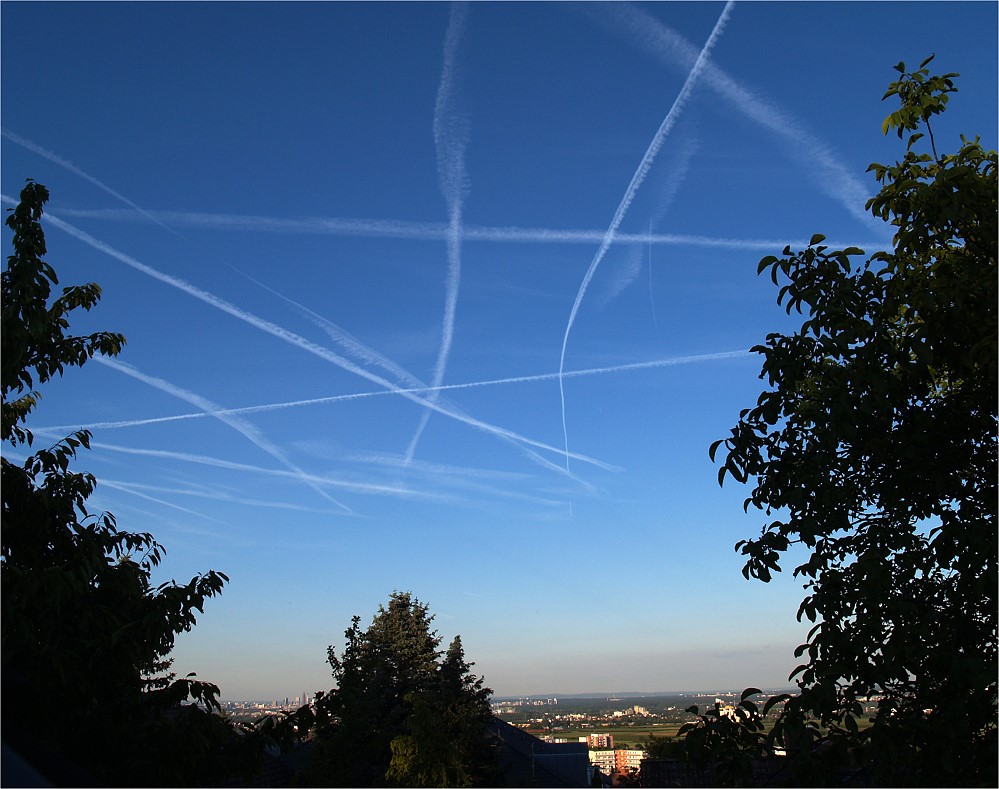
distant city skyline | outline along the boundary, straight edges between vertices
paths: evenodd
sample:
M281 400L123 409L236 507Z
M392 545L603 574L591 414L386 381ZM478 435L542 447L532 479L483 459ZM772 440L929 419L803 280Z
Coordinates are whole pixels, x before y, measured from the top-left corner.
M430 607L444 645L460 633L467 658L497 696L562 695L598 688L784 687L810 625L794 619L803 590L789 563L770 585L746 581L734 543L757 534L763 519L743 512L744 486L720 486L707 447L727 433L764 387L752 346L797 324L775 303L777 288L756 274L759 258L823 232L831 244L883 248L892 233L863 210L878 185L866 167L902 157L905 143L880 131L893 103L881 99L899 60L961 74L947 112L933 123L937 148L953 150L964 132L997 147L996 3L687 3L628 4L228 3L4 3L0 9L1 196L10 209L27 177L47 185L46 254L64 285L95 281L104 289L99 307L73 320L72 332L121 331L129 342L118 359L95 361L46 385L30 424L38 447L85 426L95 435L74 465L99 480L90 507L114 512L122 529L151 532L168 550L154 582L221 570L231 581L177 643L172 670L218 684L224 699L278 699L332 687L326 647L340 648L354 614L366 625L394 590L409 590Z

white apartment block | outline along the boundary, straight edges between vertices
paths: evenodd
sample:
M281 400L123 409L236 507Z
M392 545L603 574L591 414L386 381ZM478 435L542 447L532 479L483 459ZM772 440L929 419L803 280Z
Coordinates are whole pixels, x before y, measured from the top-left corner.
M591 749L588 751L590 763L600 769L603 774L608 775L616 768L616 755L614 750L605 749L595 750Z

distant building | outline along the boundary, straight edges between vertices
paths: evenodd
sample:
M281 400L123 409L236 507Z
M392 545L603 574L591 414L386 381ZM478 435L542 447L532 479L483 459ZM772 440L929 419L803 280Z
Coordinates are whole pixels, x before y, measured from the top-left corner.
M647 755L645 751L640 749L617 749L614 751L615 759L615 767L619 773L626 773L631 770L640 771L642 761Z
M594 734L579 738L581 742L585 741L589 749L593 750L598 749L612 749L614 746L613 735L605 734Z
M642 760L647 757L646 751L639 749L590 748L588 752L590 763L600 769L602 773L608 775L615 770L619 773L627 773L631 770L640 771Z
M609 775L616 767L616 754L614 750L610 749L589 749L588 754L590 763L600 769L602 773Z

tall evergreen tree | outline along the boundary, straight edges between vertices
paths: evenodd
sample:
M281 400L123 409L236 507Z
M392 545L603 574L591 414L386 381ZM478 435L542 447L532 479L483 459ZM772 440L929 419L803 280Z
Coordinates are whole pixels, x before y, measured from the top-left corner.
M482 780L488 774L489 758L485 727L490 715L488 700L491 691L483 686L483 680L470 674L459 636L443 656L439 648L442 638L431 628L434 617L426 606L408 592L394 592L386 606L380 606L370 626L363 633L356 615L345 634L346 644L340 657L332 646L327 649L336 687L316 701L321 723L318 727L320 745L309 779L316 784L362 786L408 785L466 786Z
M409 697L413 712L406 723L407 733L394 738L390 744L392 757L386 777L400 785L449 787L476 785L488 780L494 765L494 754L483 732L491 716L489 701L491 690L485 687L483 679L470 673L472 663L466 662L460 636L456 636L445 654L435 681L426 689Z

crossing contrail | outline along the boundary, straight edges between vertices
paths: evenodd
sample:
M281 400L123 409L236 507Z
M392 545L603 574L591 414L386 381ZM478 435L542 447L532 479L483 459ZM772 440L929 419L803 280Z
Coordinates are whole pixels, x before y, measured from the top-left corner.
M664 359L571 371L519 376L465 383L442 385L437 391L458 390L489 386L538 382L557 380L561 377L567 378L643 370L695 363L750 357L750 350L737 350ZM305 406L330 404L374 397L400 395L404 392L415 394L425 394L430 388L424 387L394 390L383 390L329 396L226 409L222 409L216 413L231 414L245 414L265 412ZM84 429L117 429L135 427L182 420L203 418L214 415L204 412L194 412L185 414L141 419L58 425L36 428L36 432Z
M649 225L648 235L651 237L655 228L662 220L669 209L690 169L690 161L697 147L689 134L674 135L675 158L665 164L668 168L665 178L656 179L651 170L645 186L647 191L656 187L647 181L659 180L658 191ZM638 245L630 245L623 253L624 265L617 265L617 270L606 289L597 296L597 304L603 307L619 295L637 279L643 268L643 248ZM660 157L657 163L660 169L664 169L663 157ZM651 242L645 246L651 259ZM616 247L619 237L616 235L614 240Z
M134 490L131 486L106 479L99 479L99 485L116 490L122 491L146 500L192 515L225 525L229 524L217 518L212 517L169 501L157 498L141 491Z
M431 493L412 489L360 483L341 483L343 487L353 486L357 492L387 495L408 499L422 499L438 501L468 500L463 494L469 492L477 494L517 500L548 507L560 506L562 501L528 494L467 479L450 476L445 484L455 489L456 493ZM259 507L325 514L338 514L334 511L279 501L272 501L248 498L215 491L196 490L191 488L173 488L162 486L118 481L100 477L98 485L132 493L158 503L228 525L223 521L145 494L141 491L149 491L188 496L216 501L231 502L253 507ZM392 465L412 470L412 465L406 466L400 457L400 462ZM271 473L265 468L249 467L261 473ZM106 449L112 445L91 444ZM186 461L190 458L182 456L175 459ZM437 474L429 472L437 478Z
M510 481L521 481L529 479L532 475L522 472L514 472L463 466L456 466L442 463L423 461L414 461L408 464L403 457L397 455L372 452L366 452L361 454L354 454L347 456L349 461L395 468L403 468L409 471L426 474L436 477L468 477Z
M289 460L280 449L264 438L257 429L237 415L222 413L218 405L194 393L177 386L163 379L145 374L132 366L104 356L94 355L94 361L131 377L159 390L191 404L225 424L245 437L253 444L283 465L292 472L305 484L312 488L324 498L349 513L353 512L350 508L333 498L312 481L305 472Z
M293 307L316 327L320 329L336 344L347 353L363 363L379 368L395 377L399 382L411 387L423 387L424 384L398 365L348 332L340 326L286 295L230 264L230 268L238 274Z
M715 64L709 63L704 70L703 81L735 110L774 134L787 144L794 157L803 163L821 191L837 202L864 226L884 235L883 224L866 212L864 206L870 195L865 187L844 165L830 146L810 131L796 118L764 97L744 86ZM631 3L581 4L584 13L597 15L613 29L660 61L686 69L697 55L697 48L679 33L665 25L645 10ZM877 246L887 243L882 239Z
M401 469L408 473L416 473L429 476L435 481L440 482L465 490L547 506L558 507L564 505L563 501L520 492L511 488L511 481L519 482L531 479L531 475L518 472L508 472L486 469L462 467L416 460L407 463L403 456L370 453L350 456L348 460L366 464ZM486 484L481 480L498 481L505 483L498 486L491 484Z
M456 79L455 75L458 52L469 10L465 3L453 3L450 9L449 22L445 37L443 66L435 104L433 132L437 161L439 188L447 206L449 218L446 241L448 266L445 282L445 301L441 341L432 376L432 387L439 387L443 382L452 345L461 271L462 213L469 186L465 163L465 154L469 135L467 119L455 109ZM411 461L432 412L425 409L420 414L418 426L406 450L406 460ZM436 403L439 393L435 389L427 399Z
M163 228L176 235L176 231L127 198L65 159L35 143L7 129L0 129L0 135L14 143L56 164L90 182L105 192L128 205L143 216Z
M568 440L565 407L564 380L561 376L564 365L568 339L582 300L596 270L614 239L617 230L658 152L683 108L697 79L704 67L710 52L723 29L734 4L732 0L728 0L684 82L678 95L655 135L625 192L602 242L583 279L570 312L563 339L560 357L560 374L559 383L564 441L565 450L568 454ZM567 453L566 466L568 471L569 460Z
M562 456L564 450L527 437L506 429L457 413L400 388L389 381L310 341L285 328L250 313L213 294L172 275L166 274L123 253L57 217L51 213L47 213L44 220L86 244L155 279L179 290L209 305L285 342L308 352L330 363L404 397L412 402L487 433L508 438ZM572 453L572 457L607 470L619 470L619 468L578 453ZM578 482L577 478L567 471L559 469L560 473ZM12 199L2 195L3 203L15 203Z
M102 477L98 482L102 485L107 485L131 492L136 490L143 491L150 491L201 498L216 501L231 502L251 507L258 507L324 514L338 514L336 510L318 508L294 503L247 498L240 495L234 495L214 490L198 490L190 488L177 488L139 483L112 481Z
M354 337L341 327L312 310L233 266L229 267L255 284L293 306L315 325L326 333L328 337L345 351L361 361L370 365L378 367L391 374L411 392L439 394L441 387L429 387L424 383L394 362ZM498 437L513 445L523 454L537 464L562 474L562 469L536 452L505 436ZM469 416L463 411L445 400L445 406L454 413ZM393 394L390 390L384 394ZM411 463L413 457L408 456Z
M159 458L236 471L256 473L267 476L300 480L301 476L291 471L262 467L193 453L130 447L91 440L91 448L138 456ZM424 498L434 500L444 498L436 494L401 487L339 479L330 477L306 474L307 479L316 484L340 488L358 493L399 496L407 498ZM46 428L32 430L36 435L56 439L63 437L59 432Z
M168 220L173 226L197 229L320 235L368 238L387 238L435 242L448 240L449 224L438 223L375 219L352 219L329 217L283 218L257 215L154 211L149 214ZM461 228L461 242L540 244L598 244L604 239L606 231L601 230L478 226L463 224ZM781 250L784 246L806 247L809 239L745 239L671 233L619 233L614 236L614 244L687 246L757 251ZM119 209L83 209L60 207L57 212L62 216L103 221L135 222L136 212ZM828 245L882 248L884 241L830 240Z

